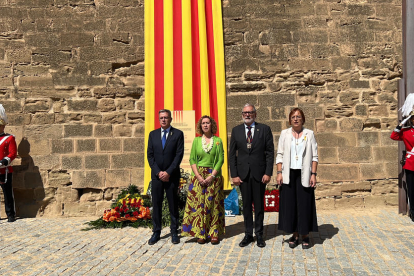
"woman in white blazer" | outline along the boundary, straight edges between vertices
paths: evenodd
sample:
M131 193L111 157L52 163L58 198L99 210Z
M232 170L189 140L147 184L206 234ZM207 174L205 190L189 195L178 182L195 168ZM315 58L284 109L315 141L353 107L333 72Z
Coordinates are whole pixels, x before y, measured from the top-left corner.
M289 115L289 122L292 127L282 131L279 140L276 160L277 168L277 184L280 185L280 201L278 229L288 233L294 233L289 240L289 248L295 248L299 243L299 235L302 235L302 248L307 250L310 246L309 237L309 232L318 232L314 189L316 184L316 180L318 160L317 145L313 131L303 127L305 120L305 116L302 110L298 108L294 108Z

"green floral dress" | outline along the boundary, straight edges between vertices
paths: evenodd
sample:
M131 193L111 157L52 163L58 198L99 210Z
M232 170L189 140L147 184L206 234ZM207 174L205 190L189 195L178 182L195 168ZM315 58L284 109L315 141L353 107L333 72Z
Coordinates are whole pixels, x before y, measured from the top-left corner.
M214 169L219 173L211 184L207 187L201 186L199 182L192 173L192 182L189 186L185 211L182 228L182 236L190 236L205 239L209 237L217 237L225 233L224 199L223 184L223 179L221 175L221 168L224 162L224 153L222 141L219 137L213 136L213 146L209 152L204 152L202 145L202 137L196 137L193 143L190 158L190 165L196 164L198 171L204 179L210 175Z

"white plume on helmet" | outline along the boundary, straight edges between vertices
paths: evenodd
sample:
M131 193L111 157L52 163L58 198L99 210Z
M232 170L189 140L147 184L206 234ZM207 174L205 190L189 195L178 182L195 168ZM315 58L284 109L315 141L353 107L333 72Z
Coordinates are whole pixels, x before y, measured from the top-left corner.
M4 125L8 124L8 119L4 108L2 104L0 104L0 125Z

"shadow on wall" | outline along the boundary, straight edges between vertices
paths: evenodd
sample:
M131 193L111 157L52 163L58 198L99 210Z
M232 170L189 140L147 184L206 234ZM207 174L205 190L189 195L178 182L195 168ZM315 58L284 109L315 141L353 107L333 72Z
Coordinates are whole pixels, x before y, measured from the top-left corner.
M38 167L34 165L33 159L30 155L30 144L27 138L23 138L18 145L18 156L21 160L21 164L13 166L13 187L15 202L17 216L22 217L36 217L37 214L42 212L45 207L53 197L48 198L45 193L45 189L42 177Z

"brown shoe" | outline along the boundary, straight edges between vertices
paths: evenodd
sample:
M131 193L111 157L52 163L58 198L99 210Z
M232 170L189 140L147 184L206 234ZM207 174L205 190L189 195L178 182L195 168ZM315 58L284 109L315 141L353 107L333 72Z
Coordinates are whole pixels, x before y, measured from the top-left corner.
M214 245L219 243L219 238L217 237L211 237L211 244L215 244Z
M197 241L198 244L205 244L206 240L201 238L200 237Z

